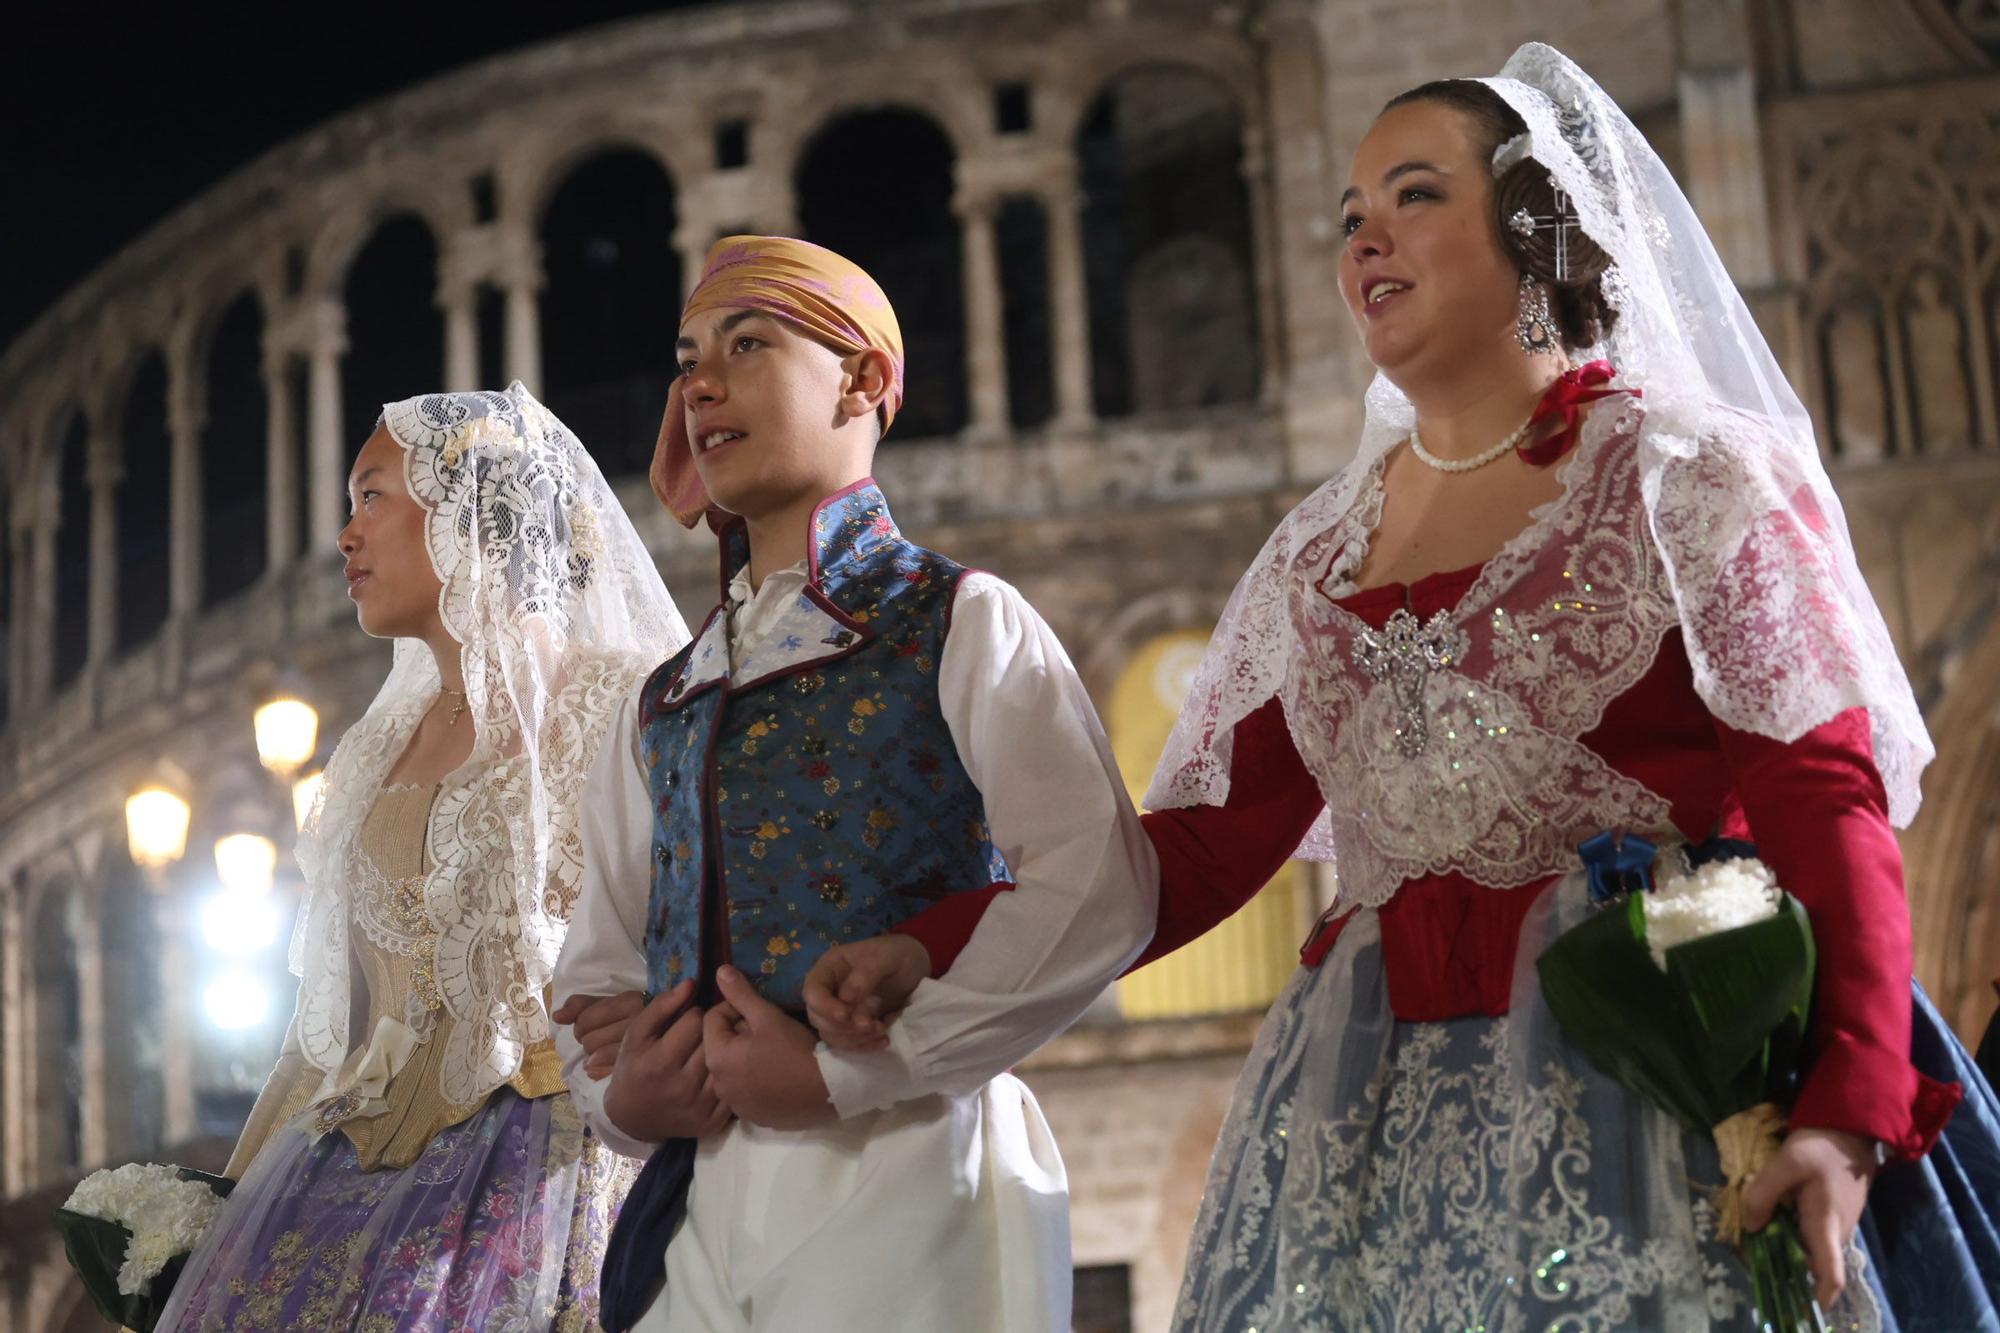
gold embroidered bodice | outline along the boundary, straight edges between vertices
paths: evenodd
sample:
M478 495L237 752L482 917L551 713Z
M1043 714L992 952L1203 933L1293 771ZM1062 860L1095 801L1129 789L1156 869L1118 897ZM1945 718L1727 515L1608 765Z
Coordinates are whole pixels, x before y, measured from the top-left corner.
M402 1168L416 1161L435 1134L472 1116L486 1100L454 1106L443 1097L438 1069L454 1019L441 1008L427 948L410 957L376 947L362 930L350 932L351 1007L348 1030L355 1047L330 1085L335 1091L349 1087L372 1058L379 1068L386 1051L374 1050L379 1037L404 1031L400 1021L416 1007L433 1012L435 1025L429 1036L396 1060L378 1097L364 1097L342 1090L319 1101L310 1128L341 1131L356 1145L362 1169ZM373 889L391 896L382 906L409 926L423 928L422 887L428 864L426 837L437 785L383 787L360 832L361 848L382 874ZM314 1104L324 1077L304 1060L292 1031L226 1171L238 1179L272 1131ZM530 1045L515 1076L504 1085L531 1099L563 1091L560 1059L551 1041Z

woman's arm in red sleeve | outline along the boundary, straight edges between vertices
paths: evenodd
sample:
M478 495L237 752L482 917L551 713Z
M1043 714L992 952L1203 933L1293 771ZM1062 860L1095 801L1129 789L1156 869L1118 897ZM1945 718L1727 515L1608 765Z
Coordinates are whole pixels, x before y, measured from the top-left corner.
M890 932L910 935L924 945L930 960L929 976L934 979L941 978L963 949L996 895L1014 888L1012 882L997 882L986 886L949 895L914 916L891 927Z
M1233 734L1229 796L1223 806L1199 806L1149 812L1140 819L1157 852L1161 874L1158 919L1153 941L1133 965L1133 969L1165 956L1207 932L1248 903L1293 855L1325 804L1320 792L1293 744L1279 700L1273 699L1238 723Z
M1844 1131L1880 1141L1892 1158L1916 1158L1928 1150L1958 1099L1958 1088L1927 1079L1910 1064L1912 941L1900 851L1887 817L1886 793L1872 757L1868 713L1855 707L1789 744L1715 724L1761 860L1806 908L1813 928L1818 959L1813 1008L1807 1038L1809 1066L1791 1115L1791 1125Z

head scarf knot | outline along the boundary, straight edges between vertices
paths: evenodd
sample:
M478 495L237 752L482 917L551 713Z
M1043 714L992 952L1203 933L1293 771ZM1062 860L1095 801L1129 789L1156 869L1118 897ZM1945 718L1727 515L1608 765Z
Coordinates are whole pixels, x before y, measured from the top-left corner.
M892 363L891 389L880 404L884 433L903 402L904 361L902 337L894 311L880 286L860 267L828 249L792 238L741 235L719 239L709 250L702 273L681 314L682 327L695 316L719 308L754 308L785 320L807 336L845 356L872 348L887 353ZM670 391L649 477L656 496L682 526L693 527L713 505L697 472L686 429L679 376Z

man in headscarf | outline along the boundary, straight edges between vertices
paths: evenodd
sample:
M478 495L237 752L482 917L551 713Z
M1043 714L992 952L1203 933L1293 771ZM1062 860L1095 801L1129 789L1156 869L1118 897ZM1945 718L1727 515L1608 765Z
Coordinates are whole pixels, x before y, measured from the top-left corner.
M556 981L566 1074L588 1121L616 1148L649 1159L606 1254L604 1322L610 1330L1066 1330L1071 1284L1065 1173L1034 1099L1006 1070L1077 1017L1145 943L1154 916L1152 859L1085 691L1053 634L1013 588L907 541L870 473L876 444L902 402L903 348L893 309L871 277L837 254L790 238L734 237L716 243L681 321L676 378L651 475L657 495L684 525L707 519L721 541L723 598L694 640L624 704L586 798L584 881ZM889 1026L871 1009L853 1017L879 1034L866 1050L831 1050L803 1022L806 975L831 949L869 942L899 975L868 978L910 1002Z

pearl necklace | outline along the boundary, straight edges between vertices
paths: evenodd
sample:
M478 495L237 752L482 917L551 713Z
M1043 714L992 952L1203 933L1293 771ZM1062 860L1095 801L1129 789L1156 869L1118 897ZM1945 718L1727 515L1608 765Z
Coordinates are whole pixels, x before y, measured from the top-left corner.
M1422 462L1432 468L1447 473L1464 473L1486 466L1517 447L1533 425L1532 416L1506 438L1482 453L1463 460L1446 460L1433 455L1424 446L1414 423L1410 432L1409 441L1414 455Z

